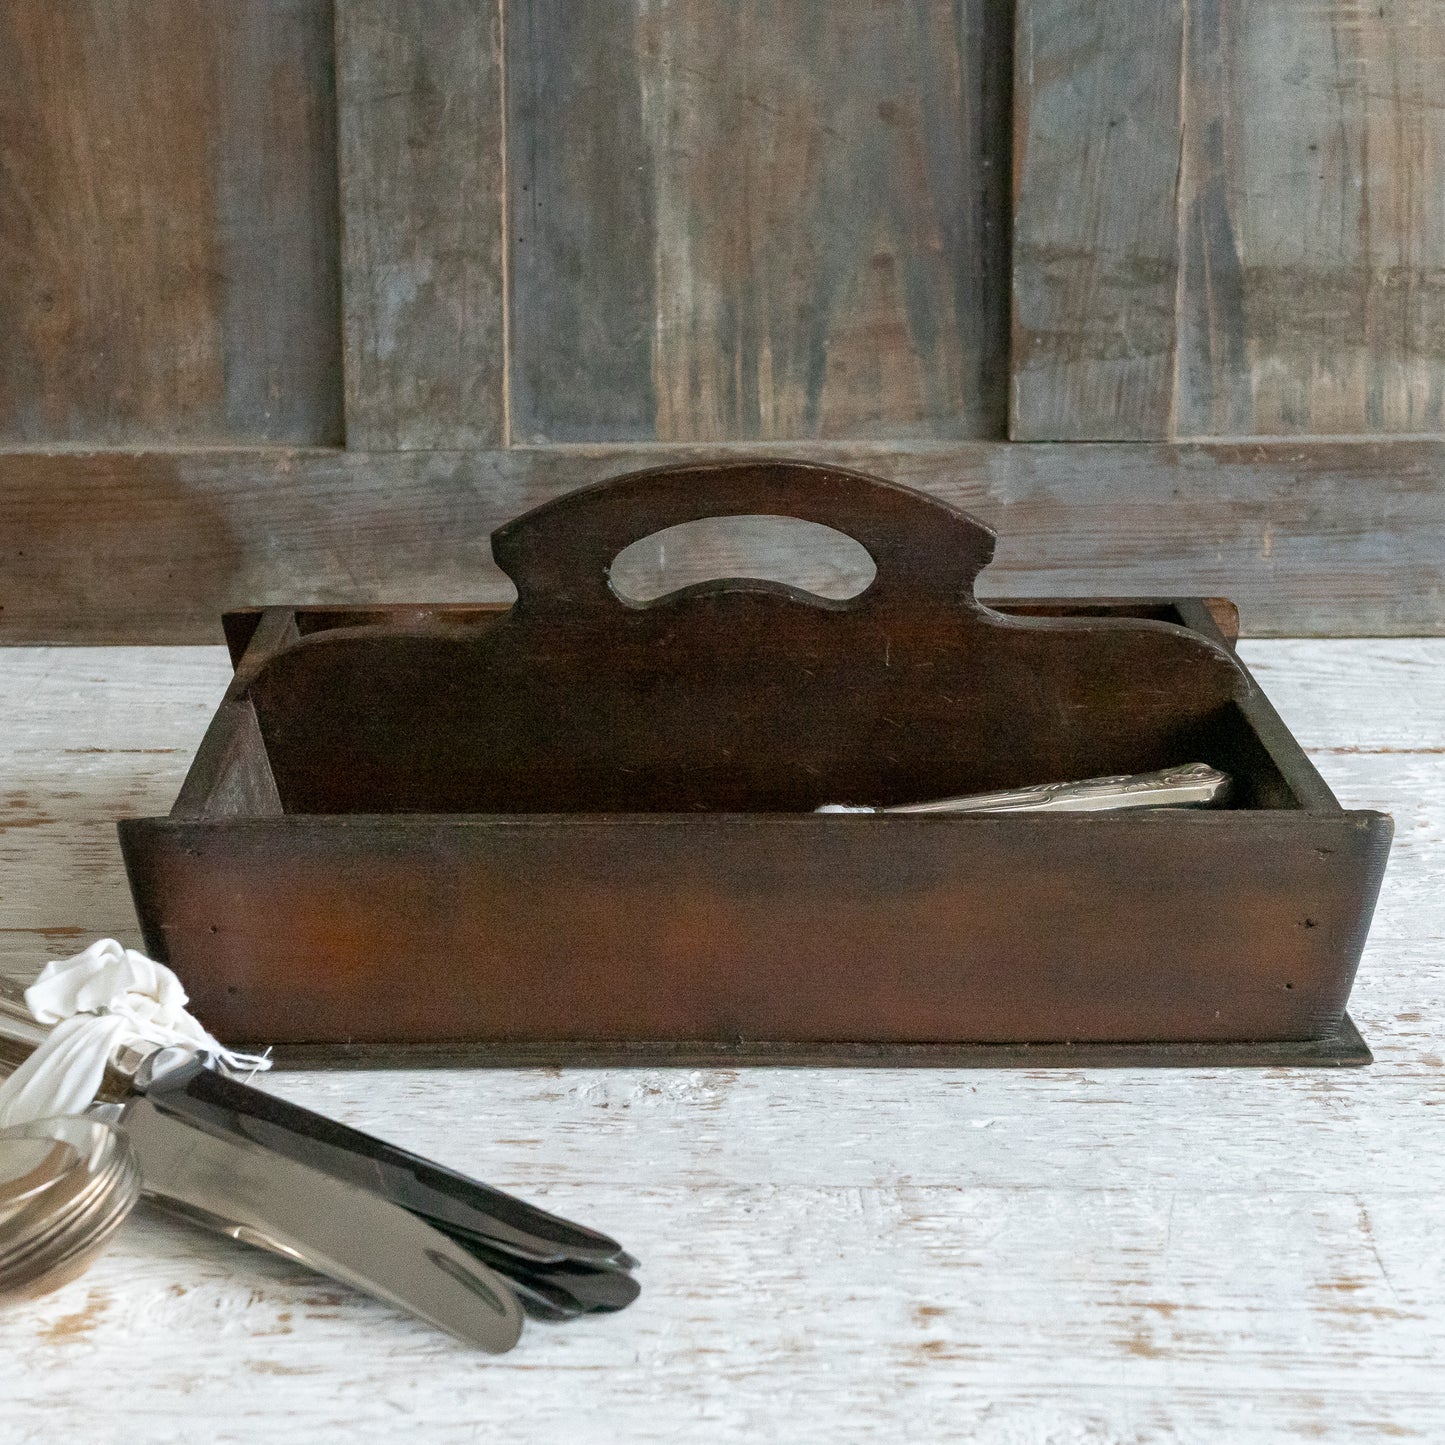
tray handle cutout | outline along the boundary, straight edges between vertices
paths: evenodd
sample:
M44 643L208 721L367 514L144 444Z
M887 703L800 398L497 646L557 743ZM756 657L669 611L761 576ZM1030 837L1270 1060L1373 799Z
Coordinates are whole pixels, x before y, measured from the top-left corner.
M876 563L860 542L835 528L788 516L761 514L737 514L678 523L625 546L609 566L611 592L626 606L644 608L680 595L692 596L719 588L780 591L797 600L828 607L850 602L864 593L877 579Z
M862 544L877 566L875 582L855 597L841 602L759 579L728 578L682 589L689 595L739 588L779 591L806 602L838 608L909 606L921 603L973 606L973 581L993 556L995 536L985 524L911 489L854 472L803 462L716 462L642 472L564 495L499 528L492 536L493 558L518 588L518 608L524 612L626 606L609 583L612 563L630 545L670 527L715 517L772 516L795 518L834 529Z

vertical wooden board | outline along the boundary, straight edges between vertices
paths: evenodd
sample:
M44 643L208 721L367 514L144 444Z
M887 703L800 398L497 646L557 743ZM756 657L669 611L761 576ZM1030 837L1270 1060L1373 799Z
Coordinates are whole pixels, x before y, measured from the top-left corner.
M1302 7L1291 0L1022 0L1018 49L1013 434L1016 438L1107 439L1430 433L1445 428L1445 108L1445 8L1431 0L1338 0Z
M508 7L509 144L513 259L513 413L517 437L530 441L766 439L839 435L888 437L998 435L1004 425L1010 6L1005 0L747 0L724 8L683 0L616 0L583 8L554 0L519 0Z
M1249 374L1244 329L1245 282L1233 215L1230 168L1238 163L1227 78L1235 45L1227 26L1235 19L1228 0L1195 0L1187 11L1181 157L1177 200L1180 283L1177 295L1175 401L1169 433L1247 435L1252 429Z
M506 443L503 245L505 207L500 0L431 0L421 7L388 0L336 0L347 444L374 449L489 446Z
M1180 85L1183 14L1181 0L1020 0L1016 57L1013 347L1010 434L1017 439L1144 439L1168 436L1173 385L1176 266L1176 182L1180 160Z
M1190 0L1185 166L1181 182L1185 277L1181 293L1178 434L1199 435L1233 432L1272 435L1439 431L1445 421L1445 210L1445 8L1430 0L1341 0L1303 8L1289 0Z
M214 152L222 281L220 292L227 435L291 442L332 443L342 441L334 39L332 0L204 0L212 25L219 125Z
M150 441L336 441L341 436L331 11L327 0L9 0L0 10L0 246L7 282L0 290L0 443L127 443Z
M643 140L633 0L507 0L506 39L510 280L510 404L513 440L524 442L650 439L656 410L650 360L653 307L651 165Z

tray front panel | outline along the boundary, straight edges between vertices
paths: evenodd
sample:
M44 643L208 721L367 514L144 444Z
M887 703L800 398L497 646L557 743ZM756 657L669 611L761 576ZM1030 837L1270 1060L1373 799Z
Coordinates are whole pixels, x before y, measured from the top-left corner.
M1391 820L1377 813L1157 812L1150 814L998 817L616 816L274 818L217 822L146 819L121 824L122 842L148 950L178 970L200 1015L221 1038L276 1043L535 1043L581 1041L979 1042L1314 1039L1337 1031L1368 926L1391 838Z

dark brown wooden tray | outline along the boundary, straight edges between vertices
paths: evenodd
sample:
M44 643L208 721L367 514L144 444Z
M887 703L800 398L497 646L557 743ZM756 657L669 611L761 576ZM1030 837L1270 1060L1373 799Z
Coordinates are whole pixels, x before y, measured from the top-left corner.
M838 469L789 463L723 463L638 474L561 498L493 534L494 555L519 588L514 607L263 608L226 618L237 673L169 817L122 822L121 841L148 949L180 972L202 1017L222 1037L376 1058L375 1050L475 1055L479 1062L770 1062L1007 1064L1363 1062L1368 1056L1344 1013L1393 831L1385 814L1342 810L1229 646L1230 606L1197 599L1053 600L984 608L972 593L994 539L978 522L914 491ZM633 540L695 517L786 514L838 527L867 547L879 575L859 598L833 603L755 579L707 583L637 607L609 590L609 564ZM1140 771L1196 759L1225 768L1236 782L1230 808L1118 814L818 817L821 801L893 802L1050 780Z

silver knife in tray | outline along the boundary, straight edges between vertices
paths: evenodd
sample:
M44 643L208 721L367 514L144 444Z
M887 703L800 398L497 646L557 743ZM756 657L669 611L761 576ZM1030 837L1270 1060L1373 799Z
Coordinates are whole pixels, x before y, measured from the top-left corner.
M826 804L815 810L820 814L971 814L1031 812L1093 812L1165 807L1204 807L1224 803L1231 783L1227 774L1208 764L1195 762L1148 773L1099 777L1076 781L1039 784L980 794L882 806L847 804Z

